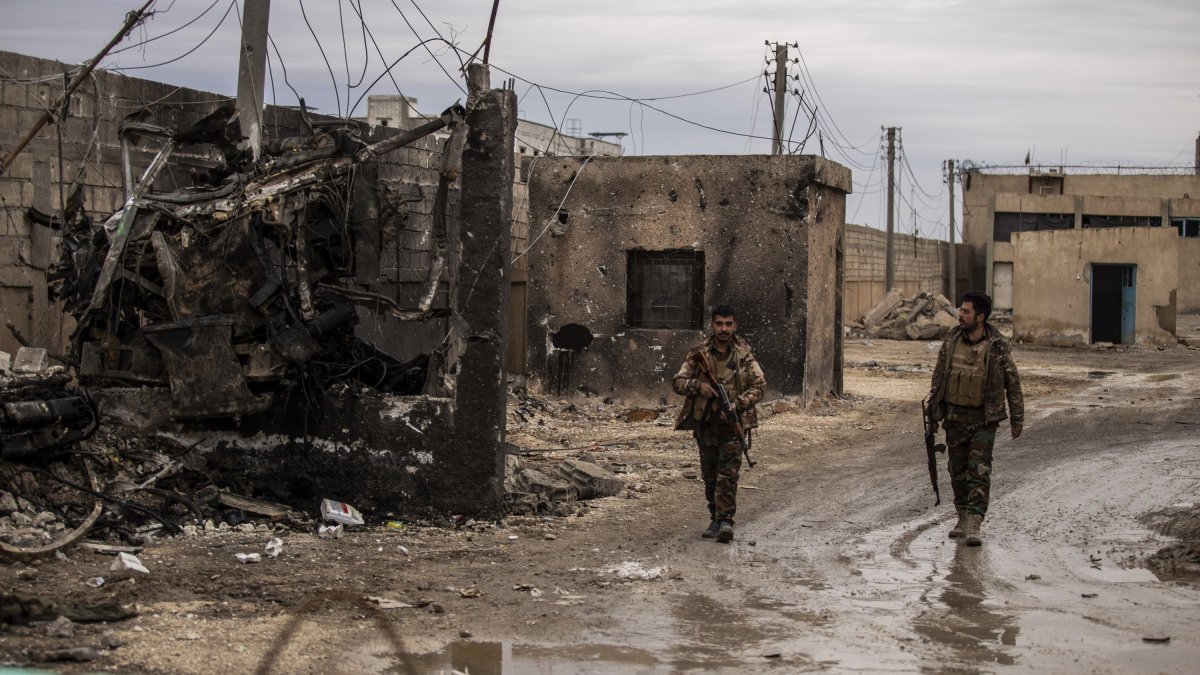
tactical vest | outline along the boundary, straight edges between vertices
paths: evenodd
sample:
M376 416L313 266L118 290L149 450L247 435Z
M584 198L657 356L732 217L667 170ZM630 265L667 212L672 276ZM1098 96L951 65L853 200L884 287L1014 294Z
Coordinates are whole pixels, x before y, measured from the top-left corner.
M707 351L713 367L715 377L725 388L731 402L741 393L738 386L736 351L731 346L726 357L723 361L716 358L711 349ZM698 405L704 399L697 399L697 404L693 409L693 418L698 421L703 421L718 404L715 399L709 399L709 405Z
M945 399L948 404L966 407L979 407L983 406L986 375L986 358L990 342L983 340L971 345L965 339L959 339L951 356L950 370L946 390Z

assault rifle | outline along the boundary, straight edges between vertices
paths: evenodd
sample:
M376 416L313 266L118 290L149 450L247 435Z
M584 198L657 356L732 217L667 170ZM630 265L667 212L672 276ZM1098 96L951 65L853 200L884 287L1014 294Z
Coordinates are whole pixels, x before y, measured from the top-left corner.
M749 468L753 468L756 464L749 456L749 445L746 439L746 431L743 427L740 417L729 397L726 388L716 378L708 361L707 354L699 353L697 358L701 370L717 393L717 398L722 411L731 420L742 451Z
M940 505L940 493L938 483L938 470L936 458L936 453L946 451L946 446L942 444L935 444L938 427L937 423L934 419L929 408L930 399L928 397L922 401L922 415L929 476L935 495L935 506Z

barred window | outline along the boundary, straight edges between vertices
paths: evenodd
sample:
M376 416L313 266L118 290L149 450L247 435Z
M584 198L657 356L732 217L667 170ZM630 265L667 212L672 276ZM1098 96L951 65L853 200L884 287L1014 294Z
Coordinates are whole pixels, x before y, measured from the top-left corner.
M630 327L661 329L702 329L704 325L704 252L691 249L676 249L659 251L631 250L627 251L627 304L626 321Z

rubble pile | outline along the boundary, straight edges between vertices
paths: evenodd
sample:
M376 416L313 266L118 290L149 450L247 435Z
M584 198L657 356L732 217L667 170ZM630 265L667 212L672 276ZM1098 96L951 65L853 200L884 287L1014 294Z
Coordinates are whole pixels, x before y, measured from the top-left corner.
M911 298L905 298L899 289L892 289L879 303L862 317L857 327L862 330L865 337L899 340L935 340L944 338L947 333L958 324L957 313L952 303L942 295L923 291Z
M254 529L258 526L312 529L310 517L277 503L242 496L213 483L207 475L205 458L196 450L161 438L152 439L105 428L51 462L0 463L0 551L14 558L33 558L75 544L105 553L135 552L133 548L151 545L157 538L205 530Z
M361 125L349 120L310 122L308 135L283 139L265 148L258 161L236 146L242 135L233 105L228 103L182 132L129 119L121 127L123 142L158 142L158 153L130 193L124 207L99 224L79 206L61 224L62 256L50 273L51 290L77 322L68 357L85 383L168 386L174 419L226 418L262 413L297 387L310 399L338 383L369 387L385 394L422 394L431 364L428 353L403 363L355 334L359 306L405 320L421 321L447 313L432 306L446 260L434 259L427 290L410 309L378 291L381 248L394 239L410 208L405 197L379 178L378 156L450 125L453 138L464 133L461 107L455 106L431 123L371 145ZM194 186L172 192L155 192L152 188L176 147L207 147L222 159L214 168L193 174ZM446 224L443 216L434 227L439 246L444 244ZM438 214L446 213L445 190L439 188ZM447 187L455 177L452 171L442 175Z

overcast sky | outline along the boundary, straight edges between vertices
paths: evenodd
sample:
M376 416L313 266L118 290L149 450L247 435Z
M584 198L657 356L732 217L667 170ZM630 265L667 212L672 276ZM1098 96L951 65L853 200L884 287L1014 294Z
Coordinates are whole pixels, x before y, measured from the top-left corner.
M924 236L946 237L947 201L941 163L948 158L996 164L1022 164L1028 151L1034 163L1190 165L1200 124L1200 3L1195 0L844 0L838 1L708 0L501 1L489 61L516 76L521 117L551 125L578 119L583 133L623 131L626 154L733 154L770 152L771 100L763 93L768 41L792 43L794 87L819 111L819 125L802 152L826 155L852 169L856 186L847 203L848 221L883 227L881 127L898 126L909 167L900 168L899 231L916 228ZM372 81L384 74L383 57L390 63L424 39L441 37L470 54L485 36L492 0L341 0L314 0L275 0L271 13L273 101L291 106L297 99L283 79L321 113L347 114ZM196 21L172 34L109 56L101 65L135 76L233 95L242 0L157 0L157 13L117 48L122 49ZM76 63L92 58L143 0L0 0L0 49ZM401 60L391 72L403 93L418 98L421 111L435 113L462 98L459 55L444 42L434 42ZM801 142L810 128L807 109L792 125L798 98L788 96L785 136ZM370 92L396 94L396 85L385 75ZM364 39L360 10L378 47ZM548 88L610 97L606 99L559 93ZM493 85L508 76L493 70ZM365 115L365 98L352 113Z

